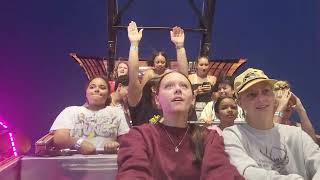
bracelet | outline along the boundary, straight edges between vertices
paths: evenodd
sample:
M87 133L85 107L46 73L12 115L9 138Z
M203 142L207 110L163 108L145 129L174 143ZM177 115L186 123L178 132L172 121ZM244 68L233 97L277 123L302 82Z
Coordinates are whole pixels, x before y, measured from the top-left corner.
M183 44L176 44L176 49L180 49L185 47L184 46Z
M274 114L274 116L279 116L277 117L283 118L283 112L279 111L276 111Z
M79 138L76 142L75 146L74 144L74 149L79 150L80 150L81 144L83 143L84 139L85 138Z
M135 46L131 45L130 47L130 51L138 51L138 46Z

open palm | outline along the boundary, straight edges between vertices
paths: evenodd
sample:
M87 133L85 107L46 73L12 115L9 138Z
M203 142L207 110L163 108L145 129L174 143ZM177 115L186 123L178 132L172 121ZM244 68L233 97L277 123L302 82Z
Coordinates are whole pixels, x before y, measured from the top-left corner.
M142 29L139 31L138 31L136 23L133 21L131 21L128 26L128 37L131 43L132 42L138 42L140 41L142 37L142 33L143 29Z

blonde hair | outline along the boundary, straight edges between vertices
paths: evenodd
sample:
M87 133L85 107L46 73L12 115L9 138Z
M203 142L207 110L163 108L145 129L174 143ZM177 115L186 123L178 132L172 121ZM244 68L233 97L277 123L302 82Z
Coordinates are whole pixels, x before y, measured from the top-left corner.
M277 98L281 98L285 90L290 89L290 85L288 81L278 80L280 81L278 81L274 84L273 89L274 93Z

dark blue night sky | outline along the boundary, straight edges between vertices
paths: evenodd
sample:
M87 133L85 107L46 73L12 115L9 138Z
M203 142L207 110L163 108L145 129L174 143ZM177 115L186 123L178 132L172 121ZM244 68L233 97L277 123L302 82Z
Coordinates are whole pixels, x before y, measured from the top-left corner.
M66 106L75 105L81 105L84 101L84 86L86 78L81 68L67 55L71 52L76 52L82 55L95 56L107 56L107 23L106 0L87 1L89 0L68 1L62 0L50 1L30 0L32 1L2 0L0 10L0 77L1 81L0 96L0 116L18 131L22 131L34 141L48 131L54 119ZM319 117L320 85L318 78L320 38L320 3L313 0L290 0L280 1L276 0L262 1L243 0L239 1L231 0L217 0L212 45L210 53L211 59L220 58L233 58L244 57L248 59L248 63L242 68L255 67L263 69L269 76L279 79L286 79L292 84L294 93L300 97L315 127L320 131ZM123 25L129 24L130 19L136 21L138 25L153 26L170 26L179 25L183 27L197 27L197 18L186 1L160 0L162 1L136 0L125 14L122 20ZM155 49L162 49L167 51L170 58L174 58L174 47L169 40L169 32L156 32L144 31L144 35L141 45L141 57L148 58L151 51ZM186 37L186 48L189 59L193 59L198 55L200 34L187 32ZM117 57L127 57L129 44L126 32L119 32ZM196 0L200 8L202 1ZM121 6L126 1L119 0Z

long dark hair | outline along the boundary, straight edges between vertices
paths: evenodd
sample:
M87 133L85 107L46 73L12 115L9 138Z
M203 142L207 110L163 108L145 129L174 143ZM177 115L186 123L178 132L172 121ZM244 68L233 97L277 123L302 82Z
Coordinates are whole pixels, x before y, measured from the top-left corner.
M191 134L192 145L193 151L193 157L194 163L196 166L200 168L201 167L204 151L204 146L203 142L204 140L204 136L203 134L204 128L199 126L195 124L189 124L189 126ZM188 117L187 121L197 121L197 118L195 109L193 105L189 108ZM188 81L191 88L191 83L187 76L182 73L175 71L171 71L160 78L157 88L157 90L156 94L160 93L159 92L160 85L161 83L163 78L169 74L174 73L178 73L183 75ZM193 92L192 90L192 94L194 94Z
M155 98L152 95L153 91L152 93L152 87L158 87L158 83L160 82L160 77L156 77L149 79L144 86L142 90L142 94L141 101L142 104L147 105L150 107L152 106L152 98Z

